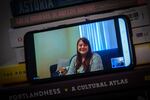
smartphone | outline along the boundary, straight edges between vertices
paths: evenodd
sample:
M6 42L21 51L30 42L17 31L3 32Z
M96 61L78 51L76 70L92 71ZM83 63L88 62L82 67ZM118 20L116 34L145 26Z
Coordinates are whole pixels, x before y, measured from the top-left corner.
M62 79L68 80L69 79L84 77L88 77L94 75L104 75L110 73L116 73L124 71L128 71L133 69L135 64L135 58L134 49L132 41L132 32L131 25L130 21L128 17L124 15L121 15L117 16L113 16L105 18L100 18L92 20L88 20L80 22L68 24L69 25L62 25L55 27L51 27L47 29L31 31L26 33L24 37L25 60L26 64L27 72L27 77L29 81L55 80L59 81ZM92 52L94 52L100 55L101 57L104 69L102 70L91 72L77 74L67 75L62 75L62 70L60 73L60 67L62 67L63 71L67 71L69 69L71 61L74 56L76 56L76 48L77 50L76 44L77 40L81 37L85 37L90 41Z

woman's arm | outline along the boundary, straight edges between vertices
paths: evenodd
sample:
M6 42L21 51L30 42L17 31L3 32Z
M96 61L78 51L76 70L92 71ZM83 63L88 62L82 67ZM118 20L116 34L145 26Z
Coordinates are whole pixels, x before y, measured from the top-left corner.
M90 71L93 71L104 70L102 60L100 55L96 53L94 53L91 61Z
M74 57L73 58L70 65L68 70L67 75L75 74L76 72L75 64L76 62L76 56Z

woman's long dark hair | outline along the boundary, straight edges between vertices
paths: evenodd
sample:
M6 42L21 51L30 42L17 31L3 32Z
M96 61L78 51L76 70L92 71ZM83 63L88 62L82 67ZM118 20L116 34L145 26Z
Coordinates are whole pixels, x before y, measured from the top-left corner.
M90 60L92 56L92 53L90 43L88 39L84 37L80 38L79 39L77 42L77 54L76 65L76 69L79 69L80 66L83 65L85 72L89 72L90 70L89 66L90 68ZM85 58L85 60L82 64L82 57L80 53L78 51L78 45L79 41L83 41L84 43L88 45L88 51Z

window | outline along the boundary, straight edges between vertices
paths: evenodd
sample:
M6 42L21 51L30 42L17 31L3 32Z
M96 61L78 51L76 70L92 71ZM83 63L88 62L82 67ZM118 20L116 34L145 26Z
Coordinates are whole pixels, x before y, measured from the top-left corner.
M80 33L80 37L85 37L89 40L91 45L92 51L97 51L110 49L117 48L116 30L115 29L114 20L106 20L108 21L98 22L97 22L89 24L80 25L79 27Z

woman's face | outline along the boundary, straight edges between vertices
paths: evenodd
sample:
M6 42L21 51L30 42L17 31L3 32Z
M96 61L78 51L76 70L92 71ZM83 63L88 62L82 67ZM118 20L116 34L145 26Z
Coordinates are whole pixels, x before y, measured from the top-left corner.
M88 51L88 46L89 45L85 44L81 39L78 44L78 52L82 54L83 55L87 53Z

